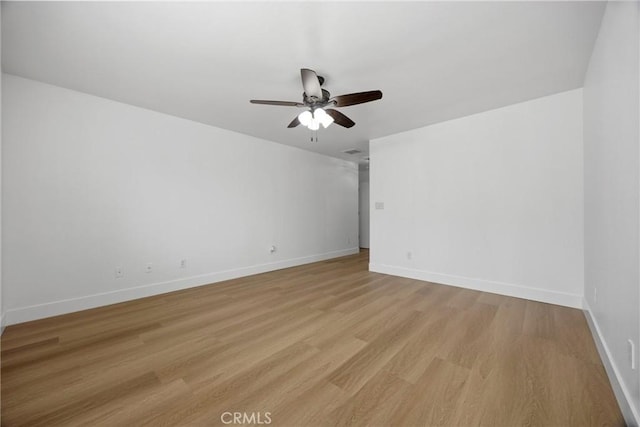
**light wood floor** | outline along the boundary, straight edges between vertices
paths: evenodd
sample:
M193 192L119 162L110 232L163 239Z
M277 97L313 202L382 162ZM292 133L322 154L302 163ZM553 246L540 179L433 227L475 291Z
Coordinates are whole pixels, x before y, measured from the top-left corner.
M2 336L2 425L125 425L223 425L220 418L224 412L260 413L260 420L275 426L332 426L353 425L398 426L437 425L558 426L623 425L623 420L583 315L579 310L367 272L368 252L361 254L9 327Z

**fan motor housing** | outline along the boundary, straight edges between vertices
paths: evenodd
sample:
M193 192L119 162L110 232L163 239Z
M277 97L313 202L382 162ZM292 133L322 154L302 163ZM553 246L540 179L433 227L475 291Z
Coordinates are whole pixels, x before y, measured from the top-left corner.
M321 100L312 97L308 97L306 93L303 92L303 101L306 105L310 106L314 106L318 105L320 106L325 105L328 103L330 96L330 92L325 89L321 89L322 91L323 96Z

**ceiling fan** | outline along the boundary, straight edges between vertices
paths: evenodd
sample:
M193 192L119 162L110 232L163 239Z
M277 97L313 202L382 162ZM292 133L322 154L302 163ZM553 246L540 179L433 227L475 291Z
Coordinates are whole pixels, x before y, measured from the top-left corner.
M289 124L287 128L293 128L301 124L312 130L318 130L321 124L326 129L332 122L349 129L356 124L344 114L330 107L345 107L382 99L382 92L378 90L355 93L331 97L329 92L321 87L324 82L324 78L317 75L315 71L302 68L301 73L302 84L304 89L302 102L261 100L249 100L254 104L258 104L282 106L291 106L307 108Z

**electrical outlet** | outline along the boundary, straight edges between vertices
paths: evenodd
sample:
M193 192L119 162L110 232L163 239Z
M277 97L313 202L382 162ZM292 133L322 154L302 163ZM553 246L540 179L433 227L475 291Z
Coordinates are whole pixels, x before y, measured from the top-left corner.
M635 346L635 345L632 339L628 339L627 341L628 345L628 356L630 365L632 370L635 370L636 368Z
M411 260L412 258L412 252L410 251L408 251L406 255L407 259L407 260Z
M275 245L272 245L269 250L271 254L275 253L277 249Z
M185 269L187 266L187 261L186 259L182 259L180 262L180 267L181 269Z
M151 263L147 263L145 268L145 272L147 273L151 273L153 270L153 264Z
M124 276L124 272L122 267L116 267L115 270L115 278L122 278Z

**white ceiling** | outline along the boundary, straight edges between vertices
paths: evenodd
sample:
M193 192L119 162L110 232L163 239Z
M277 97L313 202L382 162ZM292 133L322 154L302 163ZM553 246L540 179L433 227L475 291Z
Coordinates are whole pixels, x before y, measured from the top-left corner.
M554 93L581 87L605 5L599 2L292 2L177 3L169 2L2 2L2 68L6 72L325 154L356 161L368 153L368 140ZM334 125L318 132L319 143L309 143L310 132L302 127L287 130L286 125L301 111L293 107L250 105L248 99L301 100L300 67L312 68L327 79L324 86L333 95L379 89L385 94L381 101L340 109L357 123L351 130ZM340 153L349 148L359 148L364 154L353 156Z

